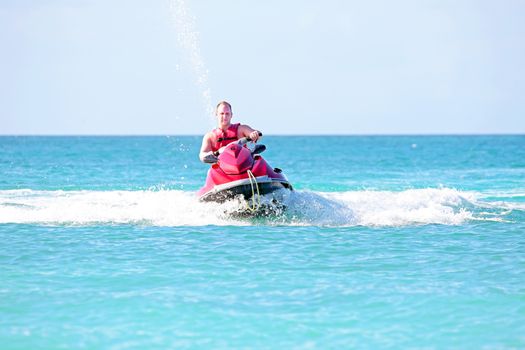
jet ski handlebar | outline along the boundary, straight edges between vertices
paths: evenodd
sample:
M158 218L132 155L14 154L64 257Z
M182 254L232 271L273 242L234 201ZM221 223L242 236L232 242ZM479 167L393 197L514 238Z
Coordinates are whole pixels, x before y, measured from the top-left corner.
M243 145L247 143L252 141L253 140L249 137L242 137L244 138L240 138L237 142L239 143L237 144ZM261 137L264 135L260 132L258 132L259 137Z
M212 152L212 154L206 157L204 162L207 163L215 163L217 160L216 156L217 157L221 154L223 150L226 146L223 146L222 148L216 151ZM237 142L240 145L244 145L252 141L252 139L248 137L245 137L238 139ZM254 148L253 154L261 153L267 148L263 145L256 145L255 150ZM225 139L219 138L219 142L223 141ZM259 132L259 137L261 137L263 133Z

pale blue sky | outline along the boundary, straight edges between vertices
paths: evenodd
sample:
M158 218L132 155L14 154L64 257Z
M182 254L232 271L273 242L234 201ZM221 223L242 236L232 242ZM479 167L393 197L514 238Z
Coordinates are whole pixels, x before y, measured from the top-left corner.
M370 134L525 133L525 1L446 0L426 1L415 0L327 1L140 0L0 0L0 134L201 134L214 126L214 121L206 112L209 105L227 98L234 106L234 119L251 125L267 134Z

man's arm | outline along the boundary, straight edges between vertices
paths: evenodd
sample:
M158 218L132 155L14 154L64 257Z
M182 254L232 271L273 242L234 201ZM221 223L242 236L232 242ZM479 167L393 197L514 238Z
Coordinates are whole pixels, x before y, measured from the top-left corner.
M259 135L260 131L254 129L247 125L242 125L242 123L239 127L239 133L241 136L242 137L248 137L251 139L255 142L261 137Z
M203 138L201 147L199 155L199 159L203 162L205 162L205 158L211 155L213 155L212 149L211 138L212 137L211 133L207 133Z

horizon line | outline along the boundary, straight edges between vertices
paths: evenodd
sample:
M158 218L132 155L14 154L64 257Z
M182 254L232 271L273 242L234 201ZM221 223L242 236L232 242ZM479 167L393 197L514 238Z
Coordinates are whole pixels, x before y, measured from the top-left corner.
M322 133L316 134L308 133L286 134L288 133L276 134L265 134L262 136L283 137L309 136L312 137L353 137L396 136L525 136L525 132L507 133L501 133L495 132L497 133L344 133ZM37 133L33 134L29 133L14 134L6 134L0 133L0 137L182 137L194 137L198 136L202 138L203 134L184 133L178 134L163 134L159 133L151 134L90 134L89 133L83 134L53 134Z

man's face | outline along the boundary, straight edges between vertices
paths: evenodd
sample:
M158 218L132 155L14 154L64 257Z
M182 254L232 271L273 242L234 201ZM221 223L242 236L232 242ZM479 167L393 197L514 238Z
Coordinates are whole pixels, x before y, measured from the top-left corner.
M218 108L216 114L218 118L218 121L221 126L228 126L230 123L232 117L232 113L228 105L221 104Z

